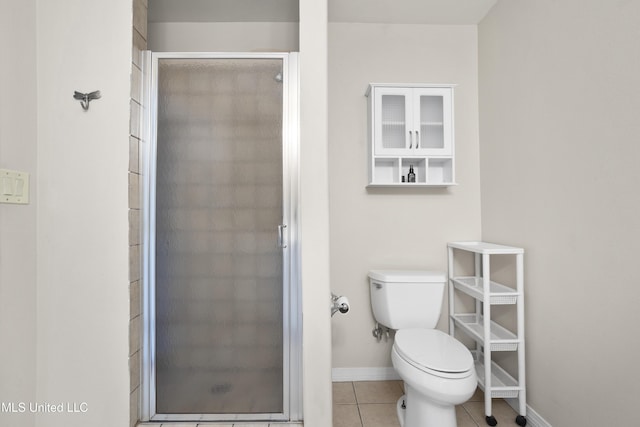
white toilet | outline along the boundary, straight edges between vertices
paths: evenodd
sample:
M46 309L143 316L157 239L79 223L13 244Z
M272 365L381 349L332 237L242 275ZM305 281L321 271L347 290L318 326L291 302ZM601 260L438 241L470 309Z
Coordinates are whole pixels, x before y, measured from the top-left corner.
M446 279L446 275L440 272L422 271L374 270L369 272L372 309L377 322L396 331L392 354L392 364L404 382L405 394L398 402L398 417L402 427L456 427L455 406L468 400L473 394L477 385L477 378L471 353L463 344L447 334L435 328L441 312Z

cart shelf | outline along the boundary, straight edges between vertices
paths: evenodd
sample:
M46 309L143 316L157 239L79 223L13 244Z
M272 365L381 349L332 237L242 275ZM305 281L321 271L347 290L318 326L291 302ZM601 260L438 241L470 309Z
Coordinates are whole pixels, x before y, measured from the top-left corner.
M474 313L468 314L456 314L452 316L456 326L465 332L470 336L476 340L490 346L490 351L516 351L520 341L515 334L493 321L491 321L490 331L491 329L490 339L486 340L484 336L483 317L478 316Z
M455 288L471 296L479 301L484 302L483 280L482 277L473 277L454 277L452 280L454 284ZM515 290L509 287L490 280L490 304L495 305L501 305L516 304L519 293Z
M447 245L450 247L480 254L490 255L511 254L521 254L525 251L521 248L484 242L470 241L468 242L452 242Z
M515 379L502 368L494 362L491 362L491 398L517 398L522 388ZM481 389L487 394L490 394L485 388L485 375L484 362L481 354L475 359L475 365L478 378L478 383Z
M523 263L524 249L520 248L484 242L453 242L448 244L449 306L449 330L451 335L455 336L457 328L472 338L475 342L474 358L479 387L485 392L484 410L488 426L494 426L498 423L492 413L492 398L517 398L519 414L515 421L518 426L526 426L525 342L524 337L524 270ZM515 257L515 287L510 287L491 280L491 259L493 255ZM517 314L517 331L513 332L491 319L492 305L512 305ZM517 354L517 380L508 373L491 358L494 351L511 351ZM455 274L456 263L454 258L458 256L472 256L474 260L474 271L471 276ZM456 293L470 295L475 301L475 313L456 312ZM472 255L462 255L466 252Z

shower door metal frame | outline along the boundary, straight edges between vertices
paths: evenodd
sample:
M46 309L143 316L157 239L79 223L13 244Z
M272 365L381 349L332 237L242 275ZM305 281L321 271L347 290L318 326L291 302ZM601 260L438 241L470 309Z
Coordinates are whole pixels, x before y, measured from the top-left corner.
M142 146L141 154L143 175L142 180L142 235L143 243L142 270L141 381L139 407L141 421L297 421L303 420L302 401L302 331L299 223L299 116L298 53L159 53L146 51L144 55L143 67L144 83L142 130L143 139L150 142ZM282 59L283 109L282 151L283 181L283 232L285 241L283 246L283 413L204 414L156 414L155 353L155 270L156 147L158 75L158 63L160 59L260 59Z

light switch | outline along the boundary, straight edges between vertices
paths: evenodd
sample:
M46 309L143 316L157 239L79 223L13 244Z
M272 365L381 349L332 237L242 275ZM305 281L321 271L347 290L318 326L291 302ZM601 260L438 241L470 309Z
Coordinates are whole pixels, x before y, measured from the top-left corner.
M21 197L23 196L24 186L24 180L21 178L16 178L15 183L14 196Z
M25 172L4 169L0 169L0 203L17 204L29 204L29 174Z
M10 177L6 176L2 176L2 195L7 196L12 196L14 193L12 186L13 181Z

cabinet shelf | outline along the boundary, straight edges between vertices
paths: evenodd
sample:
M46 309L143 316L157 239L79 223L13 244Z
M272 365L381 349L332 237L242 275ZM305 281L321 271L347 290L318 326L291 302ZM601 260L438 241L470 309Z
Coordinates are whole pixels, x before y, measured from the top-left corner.
M439 184L415 183L410 183L403 182L399 183L370 183L365 187L370 188L436 188L453 186L458 185L457 183L445 182Z
M444 187L454 185L453 179L451 159L434 156L421 156L414 155L410 156L376 156L373 160L372 168L374 172L371 177L375 181L370 181L367 187L404 187L408 188L425 187ZM406 177L409 171L410 166L414 166L414 172L416 175L416 182L402 182L402 177Z
M519 293L515 290L509 287L493 281L490 281L490 290L489 303L492 305L508 305L516 303ZM483 278L472 276L470 277L456 277L452 279L455 288L463 292L480 301L484 302Z
M504 369L494 362L491 363L491 382L490 393L485 388L486 381L485 378L485 369L482 354L477 354L477 352L472 352L475 359L475 365L478 378L478 383L480 387L485 393L488 396L492 398L515 398L519 397L519 394L524 388L518 385L518 381L505 371Z
M412 188L421 187L443 187L455 185L453 95L454 85L398 84L370 84L366 94L369 98L368 103L369 174L368 187ZM408 183L408 169L412 164L416 177L415 182Z
M490 331L491 330L489 341L484 338L483 316L476 316L475 312L469 314L456 314L452 316L456 326L476 340L490 346L490 351L516 351L518 347L519 341L515 334L493 321L491 321Z

